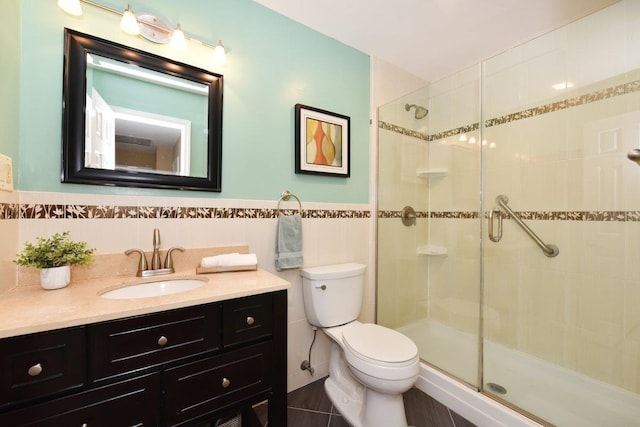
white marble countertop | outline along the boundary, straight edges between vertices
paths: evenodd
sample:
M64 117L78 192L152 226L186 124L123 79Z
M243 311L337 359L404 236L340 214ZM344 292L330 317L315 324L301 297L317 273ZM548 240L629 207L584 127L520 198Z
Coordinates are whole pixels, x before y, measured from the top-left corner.
M65 288L54 290L44 290L38 285L20 285L0 295L0 338L8 337L80 325L208 303L247 296L288 289L290 283L271 273L261 270L196 275L193 268L168 275L146 278L119 276L90 279L73 282ZM133 284L178 278L197 278L208 281L204 285L192 290L170 295L133 299L118 300L102 298L100 294L110 289Z

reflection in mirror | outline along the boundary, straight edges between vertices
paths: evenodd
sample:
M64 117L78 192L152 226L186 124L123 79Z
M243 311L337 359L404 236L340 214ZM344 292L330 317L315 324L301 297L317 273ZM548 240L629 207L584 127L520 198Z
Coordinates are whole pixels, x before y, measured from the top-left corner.
M209 190L220 191L222 76L69 30L65 30L65 106L63 124L63 182ZM84 128L82 132L78 131L78 125Z
M206 176L206 165L202 160L206 159L207 131L206 127L208 86L178 77L169 76L88 52L87 62L85 167L104 169L143 170L147 172L202 177ZM194 158L191 151L192 143L194 148Z

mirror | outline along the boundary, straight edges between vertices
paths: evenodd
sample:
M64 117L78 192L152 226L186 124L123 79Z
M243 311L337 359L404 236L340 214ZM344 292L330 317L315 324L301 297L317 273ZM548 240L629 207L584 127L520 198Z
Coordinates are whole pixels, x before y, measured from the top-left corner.
M221 192L222 106L222 76L214 73L71 30L65 28L65 46L63 96L63 145L62 182L213 191Z

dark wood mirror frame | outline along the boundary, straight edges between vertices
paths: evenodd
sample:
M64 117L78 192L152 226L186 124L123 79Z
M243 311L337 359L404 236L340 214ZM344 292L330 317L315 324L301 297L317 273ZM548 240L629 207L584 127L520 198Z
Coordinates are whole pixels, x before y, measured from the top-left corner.
M65 47L63 84L62 163L62 182L87 184L209 191L221 192L223 82L223 76L149 53L65 28ZM87 53L93 53L166 74L183 78L208 86L208 140L206 178L171 175L124 170L114 170L87 168L84 163L86 90L87 70Z

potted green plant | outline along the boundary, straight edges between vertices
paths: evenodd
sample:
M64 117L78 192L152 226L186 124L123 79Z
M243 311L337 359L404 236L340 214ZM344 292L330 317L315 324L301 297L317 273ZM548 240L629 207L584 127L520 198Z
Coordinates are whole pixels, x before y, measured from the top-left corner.
M62 288L68 285L70 281L70 266L75 265L89 265L93 260L92 255L96 249L89 249L86 242L75 242L70 239L70 232L66 231L62 233L55 233L49 238L37 238L36 245L26 241L24 249L17 256L15 261L16 265L31 267L40 269L41 286L45 289L57 289Z

